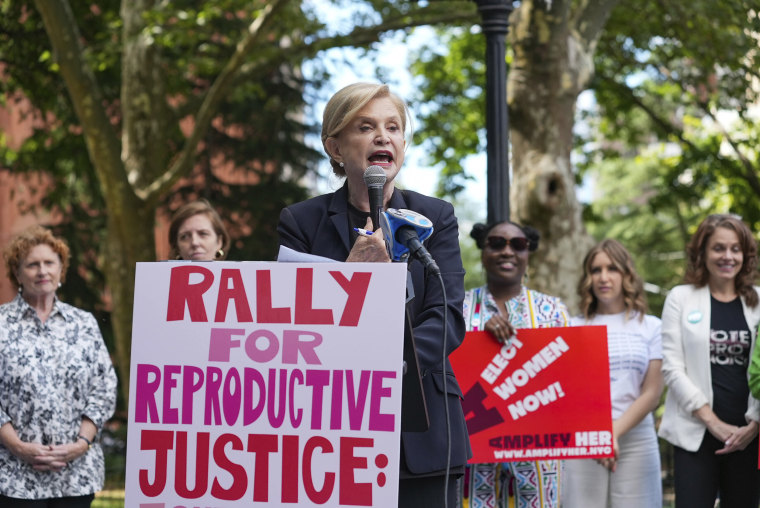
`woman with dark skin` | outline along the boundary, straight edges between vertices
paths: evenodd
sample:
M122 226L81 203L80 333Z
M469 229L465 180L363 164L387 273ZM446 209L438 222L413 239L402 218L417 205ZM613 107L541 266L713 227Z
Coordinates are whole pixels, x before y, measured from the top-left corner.
M533 228L507 221L491 225L475 224L471 236L481 250L481 260L487 284L466 292L464 302L464 317L468 331L486 330L500 343L506 343L523 328L535 328L568 326L569 316L565 305L557 298L528 289L524 284L530 253L538 248L539 233ZM468 496L470 508L529 506L538 495L543 501L542 508L555 508L559 506L561 490L562 463L556 460L470 464L469 489Z

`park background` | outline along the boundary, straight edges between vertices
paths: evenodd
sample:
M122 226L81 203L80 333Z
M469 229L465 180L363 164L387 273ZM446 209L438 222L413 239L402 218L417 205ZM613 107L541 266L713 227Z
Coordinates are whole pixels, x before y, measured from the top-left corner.
M70 243L74 259L59 297L96 314L121 378L120 412L109 426L111 488L118 490L128 382L134 264L168 257L167 221L173 210L192 198L205 197L217 206L234 239L229 260L272 260L276 251L276 217L283 206L338 187L318 141L323 103L339 88L358 79L386 82L408 101L415 119L400 185L448 199L456 205L468 288L483 283L478 254L468 235L472 223L485 220L485 45L478 6L473 1L327 0L104 1L94 2L0 0L0 241L4 246L13 235L34 222L49 225ZM573 308L582 255L596 239L615 237L630 249L645 280L652 314L659 315L666 291L683 278L685 243L706 213L738 213L756 232L760 223L760 102L760 19L755 1L529 0L514 2L507 42L511 218L541 230L542 246L532 257L528 286L562 297ZM13 297L10 283L3 277L0 288L3 303ZM662 449L667 489L669 449Z

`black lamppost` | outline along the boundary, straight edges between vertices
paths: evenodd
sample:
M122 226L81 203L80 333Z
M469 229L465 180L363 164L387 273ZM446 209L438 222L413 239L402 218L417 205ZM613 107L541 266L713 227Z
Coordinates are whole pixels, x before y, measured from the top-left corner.
M486 118L487 140L487 219L489 223L508 220L510 215L509 198L509 171L508 148L509 144L508 115L506 97L506 82L507 74L505 54L506 50L506 37L508 30L508 18L513 9L512 0L474 0L482 17L481 25L486 38Z

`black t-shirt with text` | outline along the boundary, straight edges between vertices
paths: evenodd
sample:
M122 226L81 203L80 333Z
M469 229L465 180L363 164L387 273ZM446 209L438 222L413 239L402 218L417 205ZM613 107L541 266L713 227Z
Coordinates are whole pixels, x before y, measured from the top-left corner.
M747 373L751 343L751 333L744 316L742 304L739 297L729 302L722 302L711 297L710 357L713 393L713 411L724 422L739 426L746 425L745 416L749 393Z

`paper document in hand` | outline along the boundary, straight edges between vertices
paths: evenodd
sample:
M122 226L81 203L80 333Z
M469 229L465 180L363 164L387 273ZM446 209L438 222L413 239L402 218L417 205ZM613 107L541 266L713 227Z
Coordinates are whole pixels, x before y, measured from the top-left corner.
M297 251L281 245L278 252L277 261L280 262L328 262L335 263L336 261L332 259L324 257Z

